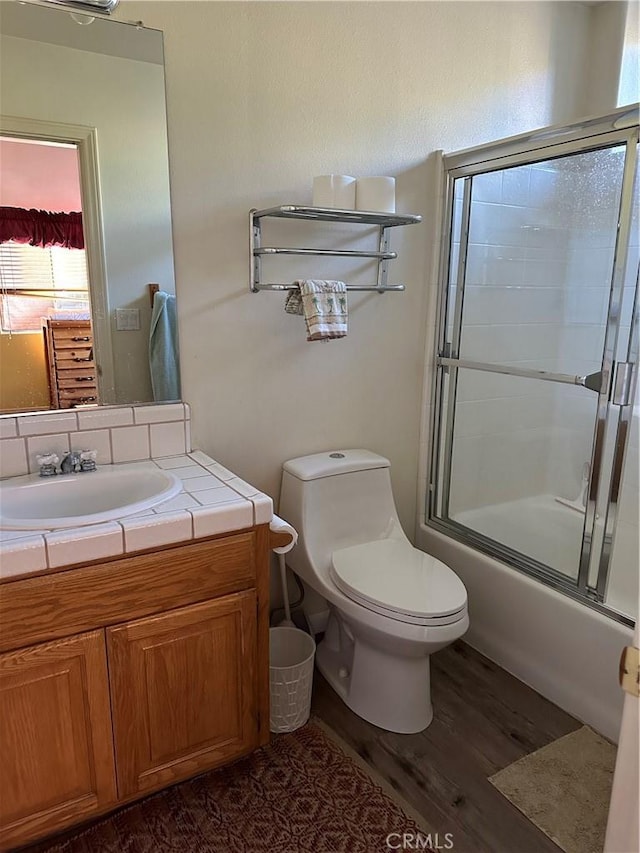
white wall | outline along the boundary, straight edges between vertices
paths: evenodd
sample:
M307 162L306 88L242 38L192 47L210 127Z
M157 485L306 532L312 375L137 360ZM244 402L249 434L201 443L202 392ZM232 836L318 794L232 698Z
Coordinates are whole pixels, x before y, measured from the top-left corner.
M433 151L463 147L571 118L578 85L561 60L572 45L579 52L588 10L580 3L248 2L123 2L117 14L164 30L172 200L184 396L193 406L194 444L277 498L282 461L330 447L364 446L390 457L400 517L410 533L414 521L425 319L435 311L429 280L433 249L435 176ZM405 294L350 295L350 327L347 339L329 344L306 344L302 320L284 314L282 294L248 294L248 212L251 207L310 201L312 176L329 172L396 175L399 211L423 214L424 224L395 231L392 242L400 257L391 266L391 280L407 284ZM284 281L298 278L301 267L290 258Z

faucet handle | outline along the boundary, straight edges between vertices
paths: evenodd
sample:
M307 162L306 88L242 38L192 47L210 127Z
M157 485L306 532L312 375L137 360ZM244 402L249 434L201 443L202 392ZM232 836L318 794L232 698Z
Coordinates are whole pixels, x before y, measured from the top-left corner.
M97 450L84 450L80 452L80 470L83 472L89 472L94 471L98 468L96 462L97 456Z
M60 460L56 453L46 453L36 456L36 461L39 467L39 475L42 477L53 476L57 474L57 466Z

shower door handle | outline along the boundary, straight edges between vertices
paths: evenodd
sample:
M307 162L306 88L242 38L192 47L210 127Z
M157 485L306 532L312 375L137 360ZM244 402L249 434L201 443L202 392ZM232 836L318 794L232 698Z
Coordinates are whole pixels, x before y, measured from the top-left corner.
M611 401L614 405L625 406L629 404L632 377L634 364L629 362L619 362L614 364L612 371L601 371L579 378L578 384L599 394L609 391ZM614 377L613 382L610 382L610 376Z
M615 367L614 379L612 387L612 404L620 406L629 406L630 400L634 363L630 362L618 362Z
M599 394L605 392L607 389L609 381L609 373L606 371L600 371L584 376L578 378L577 384L586 388Z
M453 368L460 368L553 382L580 386L599 394L606 392L609 386L610 376L609 371L601 371L584 376L546 371L478 361L450 357L446 350L436 356L436 365L444 369Z

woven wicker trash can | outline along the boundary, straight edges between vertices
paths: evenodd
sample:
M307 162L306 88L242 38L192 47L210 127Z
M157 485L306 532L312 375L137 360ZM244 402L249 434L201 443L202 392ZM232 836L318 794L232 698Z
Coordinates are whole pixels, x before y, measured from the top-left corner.
M270 730L275 733L290 732L300 728L308 721L310 714L314 662L316 645L314 639L304 631L291 627L276 627L270 629Z

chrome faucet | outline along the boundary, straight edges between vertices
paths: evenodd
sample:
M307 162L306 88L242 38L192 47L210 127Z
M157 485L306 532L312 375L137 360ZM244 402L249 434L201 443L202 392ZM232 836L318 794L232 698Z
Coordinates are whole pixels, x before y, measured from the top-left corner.
M39 468L39 473L41 477L46 477L53 476L59 473L62 474L86 472L91 472L97 470L97 463L96 465L97 454L97 450L83 450L81 451L71 451L64 454L58 471L59 456L55 453L51 452L36 456L36 458Z
M57 454L53 453L46 453L41 455L36 456L36 460L39 467L39 476L44 477L55 476L57 473L57 466L59 462L59 458Z
M84 450L80 452L80 470L83 472L91 472L97 469L96 459L97 459L97 450Z
M81 455L79 451L70 451L63 456L60 466L60 474L77 473L81 471Z

